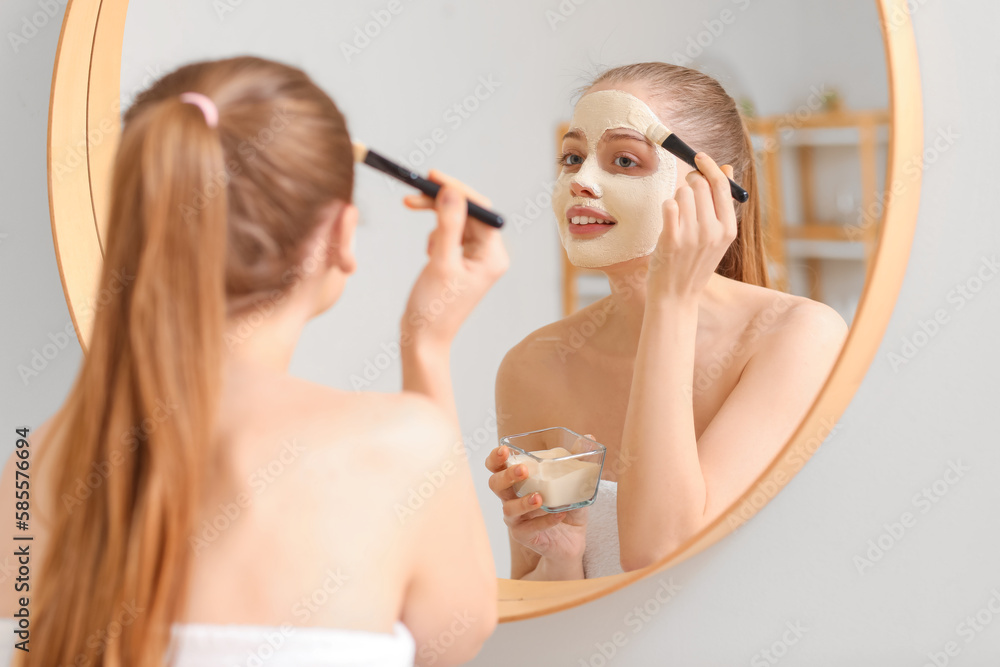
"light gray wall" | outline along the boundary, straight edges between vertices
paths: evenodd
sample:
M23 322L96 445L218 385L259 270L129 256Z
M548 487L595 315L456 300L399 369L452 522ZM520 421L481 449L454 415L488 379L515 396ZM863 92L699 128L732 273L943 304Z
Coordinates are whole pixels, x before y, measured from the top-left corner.
M755 653L781 640L790 622L805 630L780 663L790 665L921 663L952 639L960 650L954 664L980 664L1000 653L1000 630L989 624L967 644L957 625L984 607L999 584L997 546L986 511L1000 496L994 481L1000 455L985 416L998 397L995 387L998 281L987 282L976 298L959 308L952 290L972 279L1000 242L986 180L994 169L985 157L998 138L989 111L1000 99L980 81L991 80L998 61L987 27L999 18L997 7L982 1L963 12L938 0L913 1L923 76L928 143L949 127L961 138L927 165L917 236L904 288L881 350L838 430L797 478L749 524L716 546L665 575L556 616L502 625L474 664L601 665L600 648L617 637L616 664L754 664ZM475 461L490 445L475 436L492 404L492 376L503 352L527 333L558 316L557 238L547 209L533 217L530 204L550 181L553 125L569 113L571 91L599 66L653 58L668 60L726 7L737 16L700 60L729 86L753 91L762 114L798 106L816 83L839 84L850 107L882 105L885 81L874 10L868 3L792 2L634 3L637 9L615 16L612 2L562 2L574 11L552 31L545 12L559 12L559 1L506 3L411 2L348 64L338 47L387 2L337 3L318 16L314 3L281 3L272 17L246 0L219 20L210 2L137 2L129 13L121 91L127 99L152 71L156 76L185 61L247 51L300 63L336 97L358 139L403 159L437 126L448 133L431 162L491 196L498 210L531 222L504 234L514 264L455 342L455 380L463 429ZM8 39L45 9L38 0L8 0L0 12L6 43L1 64L7 93L1 101L5 156L0 173L4 205L0 222L0 283L6 317L0 348L0 411L3 454L12 447L14 426L40 424L63 400L81 360L80 347L59 337L70 322L58 276L48 218L45 165L48 95L63 3L16 52ZM360 175L358 197L366 223L358 237L359 271L341 304L309 325L293 363L294 373L346 389L393 337L410 282L419 270L431 218L407 213L396 202L403 192L370 173ZM908 510L917 521L879 562L859 574L854 561ZM950 319L910 362L894 368L889 358L941 307ZM924 514L912 498L957 460L971 468ZM501 85L457 128L443 114L491 75ZM51 342L43 372L24 383L17 372ZM399 385L398 364L393 364L371 388L390 391ZM660 578L681 586L665 605L656 599ZM476 470L483 508L499 508ZM811 29L775 34L775 18ZM502 524L494 516L490 537L502 543ZM481 27L473 35L455 28L471 21ZM768 65L749 67L748 50ZM648 604L646 621L633 610Z

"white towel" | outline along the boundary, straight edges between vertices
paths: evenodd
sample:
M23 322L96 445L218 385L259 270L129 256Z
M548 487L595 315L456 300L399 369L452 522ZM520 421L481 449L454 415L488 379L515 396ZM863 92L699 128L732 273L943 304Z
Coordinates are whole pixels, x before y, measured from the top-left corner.
M271 667L413 667L415 655L415 640L402 622L396 621L392 633L387 633L329 628L290 626L262 626L226 624L175 624L173 628L175 667L218 667L222 665L264 665ZM14 618L0 618L0 631L4 638L0 644L0 664L9 664L14 648ZM44 639L32 636L32 642Z
M617 518L617 482L600 479L597 499L588 509L586 532L586 543L583 561L584 576L589 579L623 573L620 563L620 549Z

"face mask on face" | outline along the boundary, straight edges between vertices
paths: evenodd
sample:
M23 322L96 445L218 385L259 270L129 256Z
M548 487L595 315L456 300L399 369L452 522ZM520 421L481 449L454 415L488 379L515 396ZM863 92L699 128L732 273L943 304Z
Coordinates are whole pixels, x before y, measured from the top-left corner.
M655 247L662 227L662 203L674 195L677 171L676 158L660 146L653 147L658 160L657 171L641 176L610 172L599 162L598 145L607 130L625 128L634 130L642 137L650 125L661 121L643 101L621 90L605 90L584 95L577 104L570 125L570 131L581 132L586 143L586 153L576 172L568 172L564 165L553 192L553 206L562 243L572 264L586 268L603 267L650 254ZM587 223L595 217L571 209L578 206L595 209L615 221L612 225ZM573 183L592 194L573 195L571 188ZM572 220L566 216L574 212Z

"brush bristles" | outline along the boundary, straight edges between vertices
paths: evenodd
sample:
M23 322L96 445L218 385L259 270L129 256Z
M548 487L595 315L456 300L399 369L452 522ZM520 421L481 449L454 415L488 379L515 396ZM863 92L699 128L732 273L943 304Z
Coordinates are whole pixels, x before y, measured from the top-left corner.
M362 143L358 142L353 142L352 146L353 150L354 161L357 163L361 163L365 160L368 150L366 146Z
M663 141L672 133L662 124L656 123L649 126L645 132L645 136L656 145L662 145Z

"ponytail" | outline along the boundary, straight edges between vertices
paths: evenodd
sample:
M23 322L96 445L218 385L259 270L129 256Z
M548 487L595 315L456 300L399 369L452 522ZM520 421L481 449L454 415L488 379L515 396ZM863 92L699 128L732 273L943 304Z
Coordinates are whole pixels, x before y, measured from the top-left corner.
M125 126L115 163L107 250L100 285L110 285L117 272L129 278L115 296L97 309L90 348L65 405L53 423L59 455L52 503L53 519L48 552L37 589L35 631L41 639L24 658L27 666L84 665L160 667L170 640L171 625L184 608L191 555L188 539L197 517L220 391L226 302L227 195L225 162L219 129L209 127L200 109L173 94L147 106ZM90 492L81 494L81 481Z
M188 64L165 75L138 96L126 113L113 173L108 239L99 286L102 298L96 311L89 349L66 402L56 414L35 466L52 454L52 499L36 508L48 510L49 542L32 600L33 629L41 639L24 658L29 666L84 665L115 667L161 667L170 644L172 624L184 613L194 550L190 540L201 511L211 464L218 456L214 441L216 413L223 389L226 321L244 304L289 289L288 275L297 267L324 208L334 201L350 201L353 184L353 153L346 122L333 100L299 68L250 55ZM222 115L211 127L199 107L181 100L182 93L197 91L210 98Z

